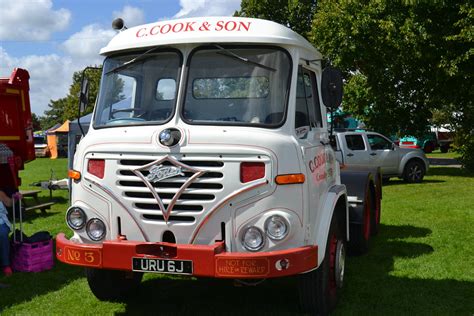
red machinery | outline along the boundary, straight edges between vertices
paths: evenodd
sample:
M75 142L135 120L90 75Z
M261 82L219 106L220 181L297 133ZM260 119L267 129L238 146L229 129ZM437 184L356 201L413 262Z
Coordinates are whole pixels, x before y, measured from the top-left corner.
M25 163L35 159L33 133L29 95L29 74L25 69L15 68L9 78L0 78L0 188L8 188L16 190L21 183L18 172L23 169Z

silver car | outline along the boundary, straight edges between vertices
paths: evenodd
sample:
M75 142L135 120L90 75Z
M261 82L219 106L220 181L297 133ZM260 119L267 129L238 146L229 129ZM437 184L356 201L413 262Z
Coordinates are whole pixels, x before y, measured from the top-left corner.
M354 131L336 132L337 148L337 157L339 161L345 165L352 166L377 167L381 167L384 179L388 179L391 177L398 177L412 183L421 182L429 167L429 162L422 150L409 148L400 148L388 138L376 132Z

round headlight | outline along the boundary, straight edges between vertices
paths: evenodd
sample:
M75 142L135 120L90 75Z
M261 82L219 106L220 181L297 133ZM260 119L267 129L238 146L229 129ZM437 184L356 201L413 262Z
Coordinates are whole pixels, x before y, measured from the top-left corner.
M289 230L288 227L289 226L285 218L281 216L277 215L273 215L266 220L265 225L266 232L269 238L273 239L274 240L280 240L284 239L287 235Z
M88 235L90 239L94 241L98 241L104 238L105 236L106 228L105 230L105 225L101 220L97 218L92 218L94 219L89 220L87 224L86 230Z
M69 227L75 230L78 230L84 227L87 218L84 211L80 208L76 207L73 207L68 210L66 217L67 223Z
M261 230L256 227L252 226L247 228L246 228L242 236L242 243L244 247L245 248L250 251L257 251L261 249L264 245L264 236Z

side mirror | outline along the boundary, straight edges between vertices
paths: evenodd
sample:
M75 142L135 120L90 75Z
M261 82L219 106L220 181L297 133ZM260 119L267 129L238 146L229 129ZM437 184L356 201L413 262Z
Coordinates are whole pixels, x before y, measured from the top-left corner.
M81 86L79 98L79 110L80 114L84 113L87 107L88 102L89 98L89 82L88 80L84 75L81 84Z
M332 110L336 109L341 105L343 93L343 83L341 71L335 68L328 66L323 70L322 75L321 89L322 91L322 100L326 107Z
M391 150L395 150L396 149L396 145L397 144L393 143L391 145Z

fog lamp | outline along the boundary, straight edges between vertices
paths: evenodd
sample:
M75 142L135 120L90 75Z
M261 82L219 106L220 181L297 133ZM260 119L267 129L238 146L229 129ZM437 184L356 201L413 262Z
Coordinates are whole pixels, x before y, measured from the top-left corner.
M288 231L288 226L289 226L285 218L281 216L277 215L273 215L267 219L265 223L265 227L266 233L268 237L274 240L280 240L284 239L287 235L289 230Z
M72 207L67 211L66 218L67 223L69 227L75 230L78 230L84 227L87 218L84 211L80 208L76 207Z
M252 226L245 229L242 236L242 243L245 249L249 250L250 251L257 251L261 249L264 245L264 236L261 230L254 226Z
M91 240L95 241L99 241L105 237L105 231L106 233L105 225L102 220L101 220L97 218L92 218L94 219L89 220L86 227L87 234Z

